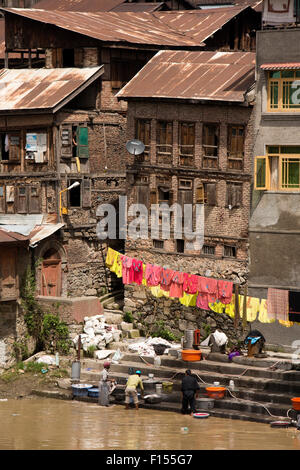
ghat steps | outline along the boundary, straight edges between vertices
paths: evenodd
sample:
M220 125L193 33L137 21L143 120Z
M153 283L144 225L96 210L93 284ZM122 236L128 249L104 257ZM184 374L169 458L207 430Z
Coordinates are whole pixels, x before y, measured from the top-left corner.
M181 380L188 367L198 376L200 385L199 398L206 398L206 387L212 385L215 380L227 388L224 399L214 400L214 408L208 411L213 416L262 422L270 422L282 417L290 416L295 419L291 404L291 397L300 396L300 371L291 370L291 358L287 355L283 357L269 356L265 359L261 359L242 357L239 362L225 362L227 356L213 354L203 351L204 360L193 362L188 362L165 355L161 356L161 366L155 366L153 357L142 357L136 354L125 353L118 364L111 363L110 376L117 380L118 386L113 396L117 402L123 403L125 386L130 370L140 369L147 392L149 373L154 375L154 380L159 383L169 381L173 383L173 393L164 393L162 402L158 404L146 404L141 400L141 407L173 411L180 411L181 405L181 396L180 392ZM88 359L82 359L80 381L97 385L103 361ZM235 390L231 392L228 387L230 380L234 380Z

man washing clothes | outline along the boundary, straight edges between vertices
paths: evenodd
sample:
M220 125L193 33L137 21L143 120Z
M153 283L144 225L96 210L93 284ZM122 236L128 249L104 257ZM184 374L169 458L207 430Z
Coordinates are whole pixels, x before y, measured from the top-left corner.
M185 375L182 380L181 393L182 391L182 411L181 409L182 414L189 414L189 406L191 415L196 412L195 402L195 398L200 387L196 378L192 375L191 370L185 370Z
M139 387L141 391L141 395L143 396L144 392L143 382L142 381L140 375L141 377L141 371L137 370L134 375L130 375L127 381L125 391L125 406L127 410L129 408L130 398L132 398L136 409L138 409L138 399L137 388Z

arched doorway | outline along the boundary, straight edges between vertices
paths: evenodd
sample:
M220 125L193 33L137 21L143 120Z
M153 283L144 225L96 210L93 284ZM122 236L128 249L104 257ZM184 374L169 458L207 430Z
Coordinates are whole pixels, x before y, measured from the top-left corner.
M52 248L44 253L42 262L41 277L41 295L46 296L50 296L57 297L61 296L62 280L62 273L61 258L59 253L56 249Z

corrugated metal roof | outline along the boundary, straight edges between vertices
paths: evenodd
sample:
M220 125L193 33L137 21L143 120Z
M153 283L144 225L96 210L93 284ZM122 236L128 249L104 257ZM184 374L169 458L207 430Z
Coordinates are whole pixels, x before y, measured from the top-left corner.
M244 94L255 81L255 53L247 52L213 52L205 51L201 52L179 51L159 51L117 95L118 99L139 98L156 98L202 100L217 100L235 102L244 102Z
M34 247L42 240L50 236L57 231L63 227L65 225L62 223L59 223L55 224L44 224L40 226L36 226L32 232L31 232L29 237L30 241L30 247Z
M141 2L137 3L123 3L119 5L118 5L110 10L108 11L121 12L152 12L160 10L164 5L167 5L163 2L150 2L144 3Z
M28 18L43 23L51 24L63 29L81 34L101 41L120 42L131 44L142 44L178 47L186 46L191 47L199 47L208 38L249 6L219 8L208 10L164 11L150 13L114 12L85 12L47 11L43 10L12 8L2 9L0 10Z
M34 214L36 215L28 214L24 215L16 214L3 214L0 218L0 243L17 243L22 242L32 247L34 247L42 240L48 237L63 227L64 223L57 223L56 218L57 218L56 214L51 215L45 214Z
M116 6L121 4L125 2L125 0L42 0L36 4L35 3L35 7L39 9L49 10L72 11L109 11Z
M262 64L260 67L261 69L266 70L285 70L289 69L290 70L299 69L300 67L300 62L291 62L287 63L270 63Z
M0 244L13 244L11 245L21 244L28 245L29 242L28 237L25 236L17 233L4 230L3 231L0 227Z
M103 72L103 66L98 67L80 68L42 69L4 69L0 70L0 112L38 110L45 112L51 110L53 113L75 96L89 84L100 76Z

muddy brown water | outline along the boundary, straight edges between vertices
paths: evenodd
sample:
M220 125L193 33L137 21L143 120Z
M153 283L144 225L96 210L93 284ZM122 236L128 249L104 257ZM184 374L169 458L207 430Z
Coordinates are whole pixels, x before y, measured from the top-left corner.
M273 428L268 424L255 423L237 420L210 417L206 419L198 419L178 413L145 409L136 409L125 410L123 406L117 405L107 408L100 407L96 404L73 401L34 398L30 399L0 401L0 450L7 450L171 450L300 450L300 431L293 427L287 428Z

